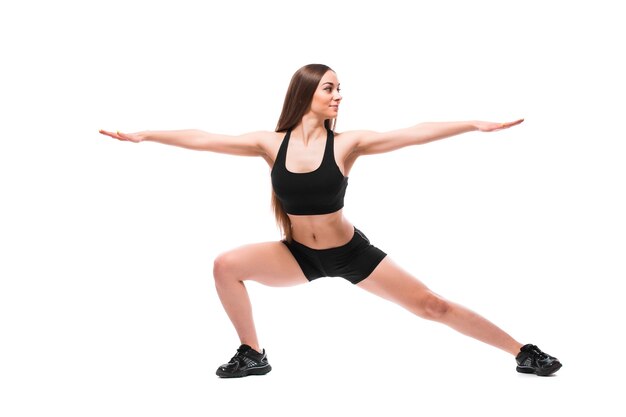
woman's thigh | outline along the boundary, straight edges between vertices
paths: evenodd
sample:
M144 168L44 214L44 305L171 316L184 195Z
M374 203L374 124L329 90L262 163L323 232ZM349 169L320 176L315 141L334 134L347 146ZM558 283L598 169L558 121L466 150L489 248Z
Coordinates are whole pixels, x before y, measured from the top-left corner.
M291 253L283 242L266 242L262 243L248 244L220 254L214 261L214 275L216 280L223 279L232 279L240 281L251 280L270 286L291 286L309 282Z
M399 266L387 256L367 278L356 285L370 292L404 307L415 312L420 306L420 301L425 301L429 296L434 295L425 284Z

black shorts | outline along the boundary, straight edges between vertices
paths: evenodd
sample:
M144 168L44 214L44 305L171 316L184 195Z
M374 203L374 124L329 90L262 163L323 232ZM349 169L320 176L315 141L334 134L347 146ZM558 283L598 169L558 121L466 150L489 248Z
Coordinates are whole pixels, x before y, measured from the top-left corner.
M342 277L354 284L358 283L368 277L387 254L371 244L367 237L360 231L355 228L354 236L348 243L340 247L325 249L313 249L294 240L290 243L286 241L282 241L290 251L301 268L308 281L323 277Z

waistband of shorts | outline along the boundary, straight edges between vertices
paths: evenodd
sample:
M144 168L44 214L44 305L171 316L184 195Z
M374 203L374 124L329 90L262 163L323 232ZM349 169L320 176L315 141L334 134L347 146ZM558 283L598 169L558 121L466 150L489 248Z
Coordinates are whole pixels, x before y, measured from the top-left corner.
M308 251L319 253L322 252L326 253L339 252L344 250L354 245L357 240L362 239L362 233L354 226L354 232L351 240L344 244L340 246L336 247L321 249L317 249L311 248L297 241L292 239L291 244Z

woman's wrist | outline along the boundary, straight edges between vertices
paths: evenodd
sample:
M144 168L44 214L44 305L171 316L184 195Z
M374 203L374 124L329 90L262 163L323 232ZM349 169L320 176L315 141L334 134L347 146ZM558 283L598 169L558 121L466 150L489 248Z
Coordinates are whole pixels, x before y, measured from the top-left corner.
M141 131L134 134L134 135L137 140L137 142L149 141L150 139L150 131Z

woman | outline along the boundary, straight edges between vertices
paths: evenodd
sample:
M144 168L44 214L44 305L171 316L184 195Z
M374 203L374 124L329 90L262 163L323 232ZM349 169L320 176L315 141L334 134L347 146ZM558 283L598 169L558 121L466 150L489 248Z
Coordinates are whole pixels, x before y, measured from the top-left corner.
M359 156L388 152L411 145L421 144L472 131L490 132L509 128L521 123L523 119L505 123L476 121L466 122L423 123L412 127L383 133L365 131L333 132L341 99L339 82L336 73L326 65L312 64L300 68L291 79L276 132L256 132L235 136L212 134L196 130L166 131L149 131L130 133L99 131L105 135L124 141L138 142L150 141L192 149L246 156L260 156L270 165L273 190L272 203L277 221L284 235L284 240L243 246L217 256L214 265L215 285L221 301L240 338L241 345L230 362L219 367L216 373L221 377L238 377L267 374L271 369L265 350L260 349L254 324L250 300L243 281L252 280L271 286L291 286L327 276L339 276L364 289L396 303L418 316L445 324L462 333L515 355L518 372L547 376L561 368L560 361L529 344L523 345L492 323L475 313L434 293L420 281L396 265L383 251L372 245L364 234L353 226L343 215L343 202L349 173Z

